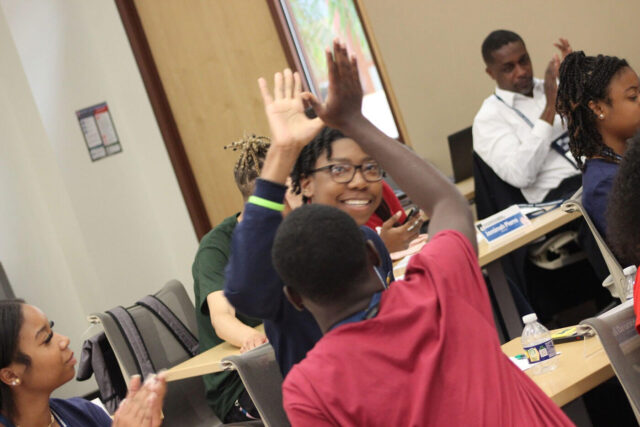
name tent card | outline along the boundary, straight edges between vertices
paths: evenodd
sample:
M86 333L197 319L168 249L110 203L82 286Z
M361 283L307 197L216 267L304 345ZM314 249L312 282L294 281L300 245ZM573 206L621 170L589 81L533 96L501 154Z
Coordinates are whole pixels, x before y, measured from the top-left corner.
M481 235L490 243L491 243L518 230L531 224L530 220L523 213L517 205L513 205L504 210L478 222L476 226Z

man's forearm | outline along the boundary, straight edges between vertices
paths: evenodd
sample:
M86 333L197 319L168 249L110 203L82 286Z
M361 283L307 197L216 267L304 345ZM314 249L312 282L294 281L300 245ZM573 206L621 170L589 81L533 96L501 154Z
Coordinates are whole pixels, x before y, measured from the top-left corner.
M363 150L376 159L385 170L390 173L394 180L420 208L422 208L431 219L430 234L445 228L454 228L464 233L469 239L472 245L476 245L475 233L473 229L472 217L467 201L449 180L433 166L403 145L387 136L364 117L360 115L343 124L340 130L360 144Z
M402 144L390 138L372 124L363 116L344 125L343 132L355 140L363 149L368 154L375 158L386 171L390 173L396 183L408 194L412 201L424 209L428 216L432 216L432 210L436 203L444 198L451 198L458 199L458 193L456 187L441 173L434 167ZM460 196L461 206L467 208L467 202Z
M556 112L555 106L547 104L540 117L541 120L543 120L553 126L554 121Z
M211 323L218 337L228 342L237 347L242 347L242 346L246 340L257 332L256 330L244 324L233 315L228 313L221 313L211 317Z
M272 145L268 151L261 173L260 177L266 180L276 183L284 185L300 153L300 149L294 146L286 147Z

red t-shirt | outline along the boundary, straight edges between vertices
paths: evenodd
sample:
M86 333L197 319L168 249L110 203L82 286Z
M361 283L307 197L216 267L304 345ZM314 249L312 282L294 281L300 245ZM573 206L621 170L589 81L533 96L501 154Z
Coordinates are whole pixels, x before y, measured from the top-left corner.
M344 324L329 332L317 343L304 360L292 368L283 385L284 407L293 426L461 426L472 425L495 426L561 426L573 424L533 381L507 358L501 350L486 288L475 253L465 237L454 231L445 231L438 234L410 261L403 280L395 282L383 293L378 315L372 319Z
M382 201L386 202L387 206L388 206L390 211L390 215L392 215L399 211L403 211L398 221L402 225L406 219L406 215L400 201L398 199L390 185L389 185L384 181L382 181ZM375 213L373 213L365 225L372 229L376 230L376 227L381 227L384 221Z

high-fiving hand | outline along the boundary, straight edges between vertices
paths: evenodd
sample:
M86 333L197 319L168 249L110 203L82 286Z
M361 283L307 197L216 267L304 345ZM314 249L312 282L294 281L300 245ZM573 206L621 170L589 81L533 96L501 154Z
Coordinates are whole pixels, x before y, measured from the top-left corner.
M285 69L283 73L277 72L274 77L274 83L273 94L271 94L265 79L261 77L258 82L262 96L268 121L270 126L272 139L271 146L288 147L300 150L319 132L323 125L319 118L309 119L304 112L304 104L302 96L300 77L298 73L292 73L290 69Z
M345 123L357 119L361 114L363 91L360 81L357 62L354 56L350 58L345 44L336 39L333 44L333 55L330 50L326 50L329 82L329 91L326 101L322 104L313 94L306 92L301 95L311 105L319 118L328 126L339 129L343 127Z

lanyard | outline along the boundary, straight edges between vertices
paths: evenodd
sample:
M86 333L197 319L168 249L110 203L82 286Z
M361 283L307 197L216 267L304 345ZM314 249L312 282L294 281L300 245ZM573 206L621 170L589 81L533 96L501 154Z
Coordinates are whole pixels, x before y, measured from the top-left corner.
M559 154L569 162L575 169L579 169L577 164L570 153L568 132L564 131L566 132L563 133L550 143L551 148ZM530 128L533 128L534 126L533 122L527 117L518 109L508 104L496 93L493 93L495 97L506 106L516 113L520 117L521 117Z
M382 292L378 292L373 295L367 308L352 315L338 322L332 326L329 330L332 330L344 324L365 320L370 319L374 317L378 314L381 297Z
M494 96L501 102L506 106L512 110L527 123L528 126L532 128L534 127L534 125L529 118L524 115L520 110L508 104L496 93L494 93Z

